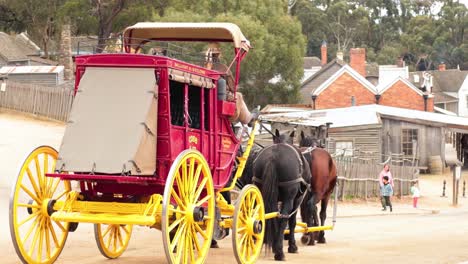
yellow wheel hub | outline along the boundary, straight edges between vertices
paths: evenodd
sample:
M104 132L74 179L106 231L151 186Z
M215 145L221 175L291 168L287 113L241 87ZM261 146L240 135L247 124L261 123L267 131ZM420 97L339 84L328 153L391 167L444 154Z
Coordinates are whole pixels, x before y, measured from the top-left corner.
M51 220L48 211L49 200L65 200L67 192L70 192L70 183L56 178L51 178L45 177L45 173L50 173L54 171L57 157L57 151L50 147L44 146L36 149L29 155L22 166L11 194L10 203L10 213L9 217L10 225L10 232L13 244L17 254L23 263L41 264L46 263L52 263L56 260L63 248L68 234L68 225L70 224Z

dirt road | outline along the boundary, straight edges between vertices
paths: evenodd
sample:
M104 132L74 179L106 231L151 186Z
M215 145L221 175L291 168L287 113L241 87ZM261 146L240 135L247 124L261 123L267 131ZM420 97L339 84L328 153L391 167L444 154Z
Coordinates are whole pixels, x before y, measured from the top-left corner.
M288 262L295 263L429 263L457 263L468 260L468 211L449 210L434 214L417 214L393 215L389 213L378 216L348 217L338 218L338 222L334 231L328 232L327 236L328 244L311 247L300 246L299 254L287 255ZM161 236L159 231L141 227L136 227L128 248L122 257L111 262L116 264L121 263L166 263ZM95 243L91 224L82 224L75 233L70 233L66 246L57 262L66 264L83 263L112 263L100 255ZM0 254L2 258L2 263L18 263L18 259L10 241L7 219L8 215L6 205L7 197L5 189L0 189L2 192L0 214L2 221L0 228ZM235 263L230 236L220 242L220 249L210 249L207 263ZM258 263L274 263L271 256L262 256ZM397 212L399 204L395 206ZM377 212L379 207L374 207Z

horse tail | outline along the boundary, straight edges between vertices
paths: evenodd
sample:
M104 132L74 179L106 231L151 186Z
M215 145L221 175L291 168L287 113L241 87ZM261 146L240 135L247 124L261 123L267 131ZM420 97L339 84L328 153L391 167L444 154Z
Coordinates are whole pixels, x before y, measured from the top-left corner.
M263 180L262 185L261 192L263 197L265 208L266 213L274 212L278 211L278 198L279 194L278 177L276 170L274 167L274 161L268 160L265 165L263 172L262 179ZM279 230L279 226L278 222L276 218L266 221L265 233L264 242L271 250L273 243L275 235L275 231Z
M332 180L329 187L330 193L333 192L334 189L336 185L337 181L337 171L335 163L331 156L329 154L329 176Z

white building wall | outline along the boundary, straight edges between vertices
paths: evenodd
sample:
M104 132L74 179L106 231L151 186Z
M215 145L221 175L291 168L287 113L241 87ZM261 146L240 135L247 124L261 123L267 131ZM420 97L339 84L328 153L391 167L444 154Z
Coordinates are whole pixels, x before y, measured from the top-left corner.
M464 81L459 91L458 92L459 103L458 104L458 110L459 116L461 116L468 117L468 76L466 76Z
M403 67L398 67L394 65L382 65L380 66L379 67L379 77L378 86L380 87L384 87L399 77L406 78L404 79L409 79L409 71L407 66Z

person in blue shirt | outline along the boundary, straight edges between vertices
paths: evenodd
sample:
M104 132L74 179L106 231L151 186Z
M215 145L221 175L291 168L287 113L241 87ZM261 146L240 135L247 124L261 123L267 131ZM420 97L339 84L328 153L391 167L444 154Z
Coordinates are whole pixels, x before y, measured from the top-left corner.
M393 188L391 184L389 182L389 178L388 176L384 176L383 179L383 184L381 188L381 195L382 199L381 200L383 208L382 211L386 211L386 207L389 206L390 210L391 213L392 211L392 206L390 198L393 194Z

